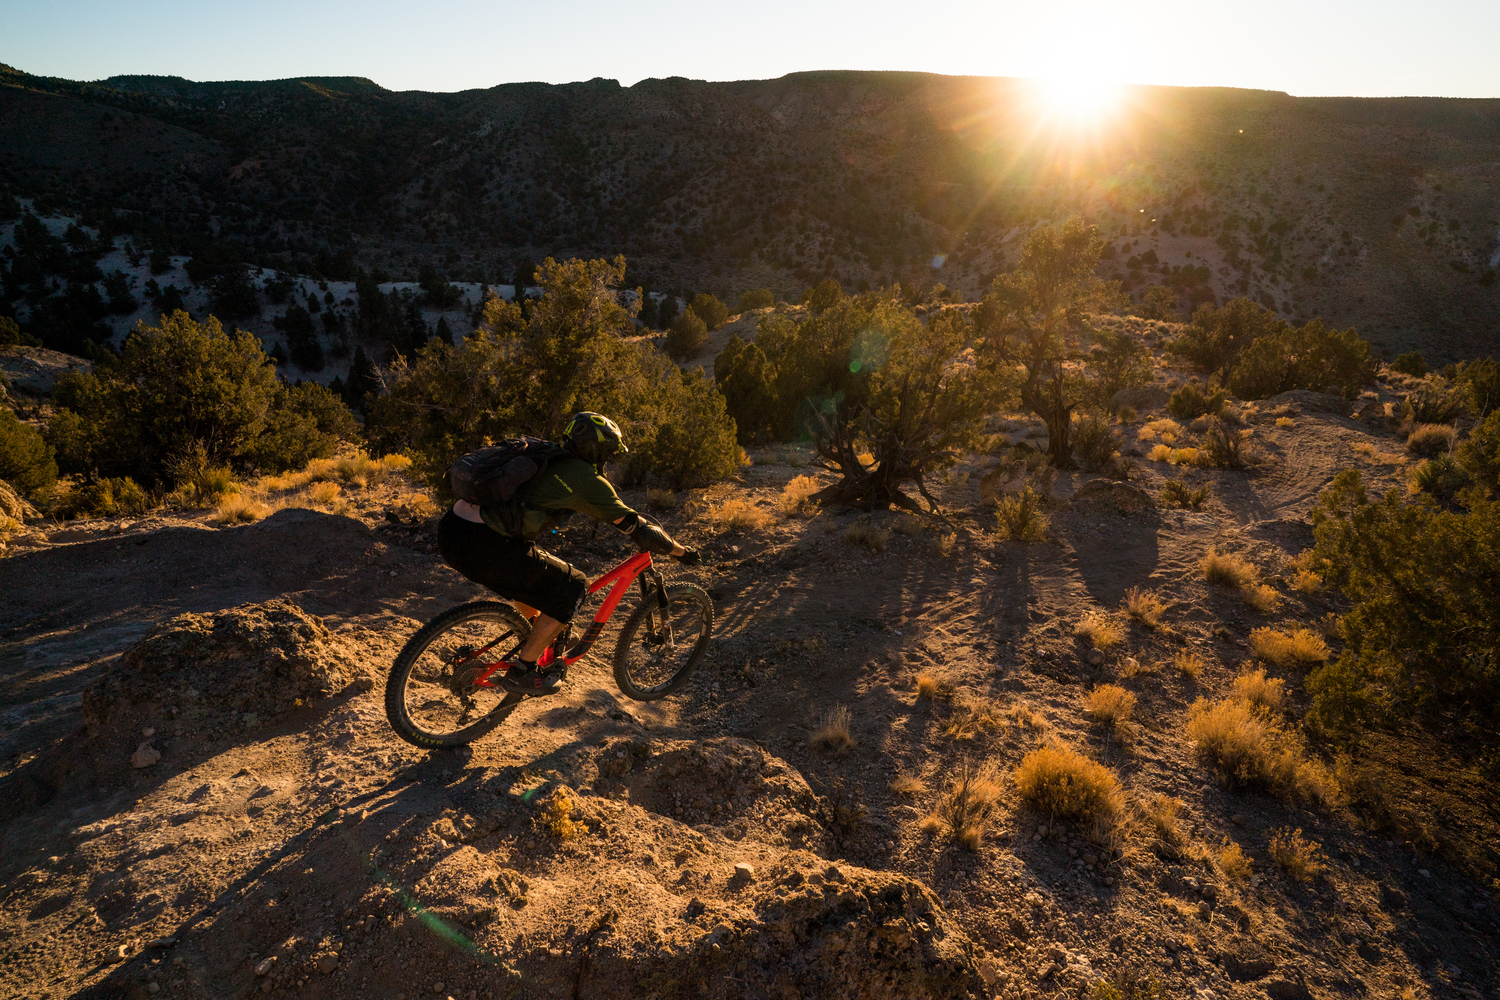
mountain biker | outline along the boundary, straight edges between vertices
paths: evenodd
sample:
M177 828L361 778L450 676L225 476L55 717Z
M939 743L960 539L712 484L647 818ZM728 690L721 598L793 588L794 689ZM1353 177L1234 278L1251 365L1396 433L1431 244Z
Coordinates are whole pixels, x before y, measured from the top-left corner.
M560 676L536 669L537 660L574 615L588 587L583 572L535 544L538 537L563 523L575 511L612 524L641 548L659 555L669 555L685 565L698 565L699 553L684 547L623 503L603 473L605 464L619 454L629 453L617 423L600 414L586 411L571 416L562 433L569 455L547 463L530 484L524 500L521 535L513 536L505 530L497 509L459 499L438 524L438 548L445 561L461 574L512 602L533 621L527 640L498 674L500 686L510 692L538 696L555 694L562 686Z

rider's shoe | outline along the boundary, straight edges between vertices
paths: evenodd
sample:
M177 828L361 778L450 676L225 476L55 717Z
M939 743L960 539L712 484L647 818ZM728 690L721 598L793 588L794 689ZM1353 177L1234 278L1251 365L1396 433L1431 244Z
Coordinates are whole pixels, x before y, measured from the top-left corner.
M560 676L551 672L545 672L523 666L520 661L515 661L516 665L507 670L499 679L500 686L508 692L538 697L556 694L561 688L563 682Z

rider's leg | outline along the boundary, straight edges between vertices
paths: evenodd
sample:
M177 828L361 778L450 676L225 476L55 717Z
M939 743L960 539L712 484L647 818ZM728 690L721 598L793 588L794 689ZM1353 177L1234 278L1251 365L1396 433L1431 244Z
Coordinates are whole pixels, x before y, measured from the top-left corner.
M521 659L529 663L534 663L564 628L566 624L539 612L533 619L530 634L518 654Z

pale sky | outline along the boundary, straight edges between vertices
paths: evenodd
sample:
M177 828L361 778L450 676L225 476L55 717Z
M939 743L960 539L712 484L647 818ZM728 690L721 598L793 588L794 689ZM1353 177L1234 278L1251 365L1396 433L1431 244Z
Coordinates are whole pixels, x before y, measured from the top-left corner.
M520 81L568 82L608 76L628 86L644 78L675 76L712 80L759 79L818 69L908 70L991 76L1042 77L1079 76L1104 82L1259 88L1300 95L1500 97L1500 0L1363 0L1266 0L1222 4L1213 0L1059 0L1025 3L951 0L721 3L672 0L530 2L318 0L0 0L0 61L31 73L87 81L119 74L175 75L197 80L254 80L309 76L365 76L392 90L455 91Z

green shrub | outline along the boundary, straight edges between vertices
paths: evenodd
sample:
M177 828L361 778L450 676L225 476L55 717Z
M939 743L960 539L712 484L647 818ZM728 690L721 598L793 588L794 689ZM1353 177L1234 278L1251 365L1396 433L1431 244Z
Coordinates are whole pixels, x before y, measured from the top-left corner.
M1397 356L1389 365L1390 370L1419 378L1425 376L1427 372L1427 365L1420 351L1411 351Z
M1421 463L1411 472L1411 483L1419 490L1443 502L1451 502L1471 481L1471 474L1449 454L1440 454Z
M1200 459L1205 464L1216 467L1239 469L1245 467L1246 438L1241 429L1219 416L1211 416L1203 432L1199 447Z
M0 316L0 347L14 346L21 343L21 332L15 319L9 316Z
M715 360L714 376L724 397L728 414L734 419L740 442L749 444L771 439L778 420L777 399L771 366L759 345L753 342L747 345L733 335Z
M1195 311L1191 323L1179 337L1166 346L1166 352L1183 358L1209 375L1225 380L1238 361L1243 351L1261 337L1284 331L1288 327L1274 313L1248 298L1238 298L1218 307L1206 302Z
M1207 483L1192 487L1180 480L1167 480L1163 484L1159 493L1159 502L1165 507L1199 510L1210 494Z
M1443 509L1423 495L1407 501L1393 491L1380 500L1369 500L1358 470L1341 471L1313 510L1316 541L1313 557L1327 569L1328 582L1340 588L1354 604L1338 625L1346 647L1338 659L1314 671L1306 685L1313 698L1312 721L1334 730L1345 724L1364 726L1373 717L1397 718L1414 711L1492 719L1500 704L1500 616L1495 615L1495 596L1500 590L1500 503L1471 490L1461 495L1466 508Z
M699 293L688 306L688 311L694 314L700 318L708 331L716 330L725 323L729 315L729 311L726 305L716 297L707 293Z
M350 410L336 393L317 383L303 382L293 386L281 385L270 407L264 428L238 457L239 463L253 472L276 472L302 468L314 459L332 457L340 441L354 442L360 440L359 427Z
M1500 408L1500 362L1490 356L1447 367L1443 370L1458 391L1464 395L1466 410L1469 414L1479 417L1485 416Z
M1480 486L1488 490L1500 490L1500 409L1490 413L1481 424L1472 431L1467 439L1459 445L1457 452L1458 461Z
M689 309L674 321L666 339L665 348L667 354L674 358L684 359L692 357L701 349L705 341L708 328L705 323L696 313Z
M486 300L475 332L456 347L434 340L417 351L412 360L398 359L386 373L384 393L368 398L365 432L376 453L404 453L413 459L414 471L441 493L447 491L446 472L453 459L489 441L523 433L546 437L556 434L571 413L586 409L606 413L621 423L632 452L625 474L634 481L651 475L672 483L695 484L732 473L739 456L734 425L715 386L700 374L686 375L647 342L624 339L636 333L630 309L618 303L611 289L624 279L624 257L612 261L548 260L536 271L542 296L529 300L526 312L501 299Z
M737 470L741 454L734 421L727 416L724 399L710 379L700 371L684 372L668 365L658 376L655 392L657 408L647 426L638 433L625 471L628 482L641 482L649 475L673 489L700 487L729 476Z
M1129 333L1105 328L1095 331L1095 344L1088 357L1088 366L1094 391L1095 404L1106 408L1116 393L1124 389L1141 387L1150 383L1153 374L1152 357L1146 345Z
M1206 414L1219 414L1228 395L1225 390L1216 388L1211 390L1201 384L1190 382L1173 392L1169 399L1168 409L1173 416L1181 420L1190 420Z
M1118 451L1118 443L1107 421L1092 414L1087 414L1076 420L1073 431L1073 445L1075 453L1089 470L1096 471L1108 468Z
M1471 396L1465 388L1442 379L1434 378L1430 383L1405 396L1402 405L1402 416L1405 421L1415 424L1442 424L1449 423L1470 413Z
M249 467L265 461L259 438L281 419L277 408L294 402L348 431L351 426L330 415L341 403L325 399L326 390L287 390L279 381L257 338L240 330L228 335L214 317L200 323L178 311L154 328L139 323L127 339L119 356L104 358L92 373L63 376L53 396L58 408L46 431L64 469L94 479L127 476L153 487L165 483L180 485L170 471L189 459L191 465Z
M7 482L22 495L31 499L39 498L52 488L58 478L58 470L53 451L40 432L19 420L10 410L0 406L0 479Z
M742 313L753 310L772 307L775 303L774 293L767 287L744 292L740 297L737 306L737 312Z
M1025 542L1039 542L1045 539L1051 521L1043 511L1043 498L1028 485L1021 492L1004 496L997 504L997 518L1000 534L1003 539Z
M52 514L63 519L128 515L139 516L145 514L153 505L150 498L134 480L128 477L101 479L79 485L61 495L52 508Z
M1230 389L1242 399L1262 399L1295 389L1337 392L1352 400L1374 378L1374 367L1368 343L1360 339L1352 329L1341 331L1329 329L1316 319L1300 327L1287 328L1261 337L1244 350L1229 379Z

